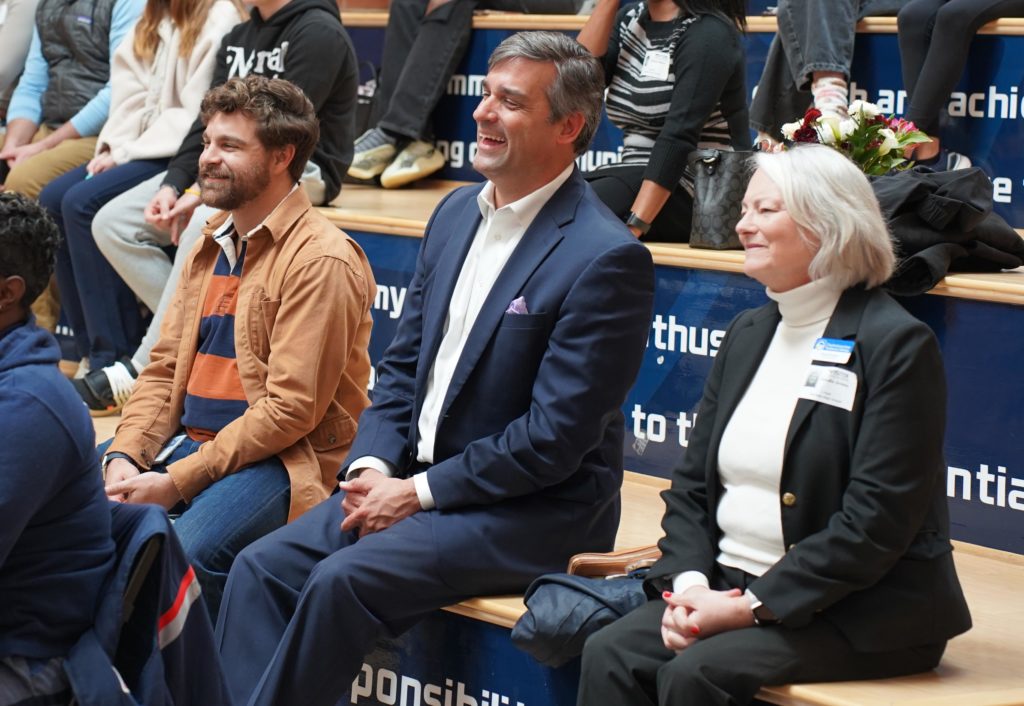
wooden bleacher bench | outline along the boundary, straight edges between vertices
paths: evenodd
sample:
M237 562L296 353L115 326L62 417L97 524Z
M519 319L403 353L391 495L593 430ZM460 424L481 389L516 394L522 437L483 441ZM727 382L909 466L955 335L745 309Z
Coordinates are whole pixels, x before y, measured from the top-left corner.
M951 641L939 667L932 672L895 679L781 686L762 689L758 699L782 706L1008 706L1024 704L1024 605L1020 598L1024 593L1024 556L1003 552L954 541L956 566L974 621L973 630ZM623 511L616 543L616 550L652 544L661 536L660 521L665 507L658 494L668 486L668 480L627 472L622 491ZM525 611L521 595L472 599L446 609L451 612L504 627L510 628Z
M344 230L422 237L427 222L437 203L451 190L468 182L433 180L424 180L404 189L388 190L370 186L345 185L339 197L330 206L319 209L336 225ZM930 294L1020 305L1024 305L1024 271L1017 270L1008 272L977 274L960 273L947 276ZM742 272L743 255L741 251L720 251L693 249L684 244L654 243L648 245L656 264L670 266L730 272Z
M483 10L474 13L473 29L548 30L578 31L588 19L589 15L547 15ZM354 7L341 11L343 24L348 27L386 27L388 14L379 1L366 0L365 4L377 5L373 7ZM1024 18L1002 18L984 25L977 33L985 35L1024 36ZM896 34L896 17L866 17L858 23L858 32L876 34ZM773 33L778 29L775 16L747 16L747 31L754 33Z

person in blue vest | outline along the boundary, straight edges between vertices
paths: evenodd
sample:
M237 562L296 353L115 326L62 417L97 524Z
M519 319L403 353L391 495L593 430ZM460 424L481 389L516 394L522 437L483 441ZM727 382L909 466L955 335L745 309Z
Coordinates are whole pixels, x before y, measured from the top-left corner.
M97 137L107 118L111 101L110 70L115 51L142 11L145 0L40 0L36 12L36 22L23 72L8 107L6 132L0 154L4 167L0 180L8 190L36 197L45 185L58 176L89 161L94 156Z
M35 325L29 305L49 282L60 234L56 226L37 203L22 195L0 192L0 439L0 602L0 704L68 704L68 683L61 665L72 646L93 624L104 581L114 563L115 548L111 536L110 515L102 484L92 422L74 389L57 368L61 351L52 335Z
M597 60L573 39L555 32L522 32L503 41L492 54L480 104L475 111L479 146L473 166L489 181L453 191L437 208L427 228L399 328L379 367L372 406L363 413L356 437L339 475L342 491L240 553L232 567L218 620L217 641L235 706L333 706L349 687L379 635L401 633L433 611L472 596L521 592L540 574L563 570L573 553L612 548L619 520L624 428L621 406L640 366L649 328L654 286L651 254L597 198L573 163L586 150L600 118L603 86Z

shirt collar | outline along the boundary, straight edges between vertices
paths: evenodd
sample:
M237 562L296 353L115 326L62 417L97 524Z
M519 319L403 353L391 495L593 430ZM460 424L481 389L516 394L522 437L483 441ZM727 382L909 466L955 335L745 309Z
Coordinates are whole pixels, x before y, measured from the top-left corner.
M495 209L494 202L494 184L488 180L476 199L482 216L486 220L490 219L497 213L507 212L514 216L524 230L528 228L543 207L572 174L576 163L570 163L561 173L548 183L518 200L508 204L499 209Z

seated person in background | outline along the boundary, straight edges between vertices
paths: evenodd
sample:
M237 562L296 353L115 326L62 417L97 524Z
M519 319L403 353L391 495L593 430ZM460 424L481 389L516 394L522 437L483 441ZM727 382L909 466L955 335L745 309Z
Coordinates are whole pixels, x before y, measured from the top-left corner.
M0 187L36 198L44 186L56 177L88 161L93 157L98 134L107 119L110 102L109 72L115 51L140 14L145 0L39 0L25 67L7 109L7 126L0 152ZM59 305L54 287L49 286L33 306L41 327L55 331L59 313ZM0 47L6 53L9 45L3 43Z
M256 74L288 80L301 89L313 103L320 126L320 137L300 182L313 205L323 205L338 196L342 179L351 161L354 136L354 113L358 78L355 54L334 3L328 0L252 0L251 20L240 24L225 35L218 51L211 85L215 88L231 78ZM214 210L202 205L194 186L202 144L203 122L195 120L166 170L111 200L95 214L92 230L96 245L116 272L154 314L150 326L136 352L106 367L91 371L84 380L89 392L83 396L90 408L111 413L119 410L129 396L139 371L149 362L152 349L160 335L160 327L188 255ZM178 246L173 262L164 249L171 245Z
M643 240L688 242L691 228L693 200L692 174L686 173L688 155L695 149L709 147L729 150L749 144L745 78L745 54L740 33L745 21L745 0L651 0L628 5L620 9L618 0L600 0L579 36L579 41L601 60L608 89L605 108L612 123L623 130L622 162L601 167L585 176L605 204Z
M288 81L253 75L210 90L202 102L201 115L206 126L199 178L204 204L226 211L212 219L189 257L150 364L144 369L103 461L109 497L123 501L157 503L169 509L186 504L174 526L194 567L210 612L215 619L227 573L236 554L247 544L302 514L327 496L335 485L334 477L351 444L359 416L368 403L370 312L376 289L369 266L360 248L314 209L298 181L317 140L317 121L311 102Z
M97 135L107 119L111 99L110 71L115 51L140 14L145 0L80 0L70 3L60 0L40 0L25 67L7 111L7 129L0 155L9 173L0 173L0 180L7 190L20 192L35 198L52 179L90 160L94 155Z
M10 97L22 72L32 36L36 6L39 0L0 0L0 45L4 50L0 55L0 126L4 123Z
M523 32L504 40L491 56L481 101L474 114L480 132L474 167L490 181L454 191L438 206L427 229L398 332L379 366L373 406L364 413L357 437L341 473L341 490L299 520L252 545L239 556L231 572L217 630L222 660L234 704L333 706L349 687L379 635L402 633L434 610L472 596L523 591L538 574L562 570L573 553L612 548L619 518L623 433L622 404L643 356L653 299L652 256L596 198L574 167L574 157L586 150L600 118L602 88L596 60L574 40L556 32Z
M0 437L0 452L0 704L69 704L68 684L61 663L83 632L91 628L105 579L114 563L115 547L110 535L110 515L99 472L92 422L68 382L56 367L61 355L55 338L35 325L28 306L49 282L60 232L37 203L19 194L1 193L0 198Z
M167 0L148 0L134 32L116 49L110 75L111 93L110 117L100 133L95 156L87 165L80 166L51 181L42 191L39 198L63 232L64 241L58 253L57 276L64 314L74 332L78 356L83 358L75 378L82 378L91 369L100 369L131 353L141 338L143 330L140 308L133 292L126 286L97 248L91 230L94 214L106 202L142 181L161 172L196 117L203 96L209 85L217 49L224 34L242 19L242 5L236 0L185 0L174 5L179 16L173 15ZM91 397L85 380L76 382L83 397ZM93 397L90 407L94 414L106 414Z
M776 13L778 30L770 46L764 69L750 108L750 127L758 133L757 141L772 146L782 139L781 128L783 124L800 119L811 105L826 115L846 119L849 99L848 84L853 57L857 21L867 15L893 15L906 0L779 0Z
M941 148L938 135L941 115L945 113L950 94L960 79L967 61L970 44L979 28L987 22L1003 17L1024 17L1024 0L910 0L898 15L898 36L904 85L910 101L905 117L932 138L932 142L916 145L908 156L919 164L942 170L966 169L972 165L967 156Z
M702 706L751 703L761 686L799 682L885 678L929 670L937 665L948 639L969 629L971 622L952 560L942 452L946 414L945 372L935 335L879 288L895 266L892 244L869 182L855 165L829 147L809 146L758 157L737 230L746 252L744 272L766 286L770 304L741 314L730 326L709 377L686 454L667 491L661 559L651 568L645 586L652 601L595 634L585 646L578 704L646 704Z
M552 14L573 14L579 10L581 0L391 0L376 104L379 108L375 126L358 138L349 176L361 180L379 179L383 188L397 188L430 175L444 167L444 156L434 147L432 115L469 43L472 32L472 17L475 9Z

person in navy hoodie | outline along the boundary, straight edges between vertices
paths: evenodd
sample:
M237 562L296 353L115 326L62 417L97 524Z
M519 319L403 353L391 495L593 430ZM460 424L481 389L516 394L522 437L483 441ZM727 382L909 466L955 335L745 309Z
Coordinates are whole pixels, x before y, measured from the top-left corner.
M56 366L61 354L54 336L36 325L29 306L49 282L60 237L56 226L34 200L12 192L0 193L0 439L0 595L0 704L37 704L66 703L71 699L62 661L81 634L91 627L104 581L114 562L115 549L110 530L110 513L103 489L91 419L78 394Z

